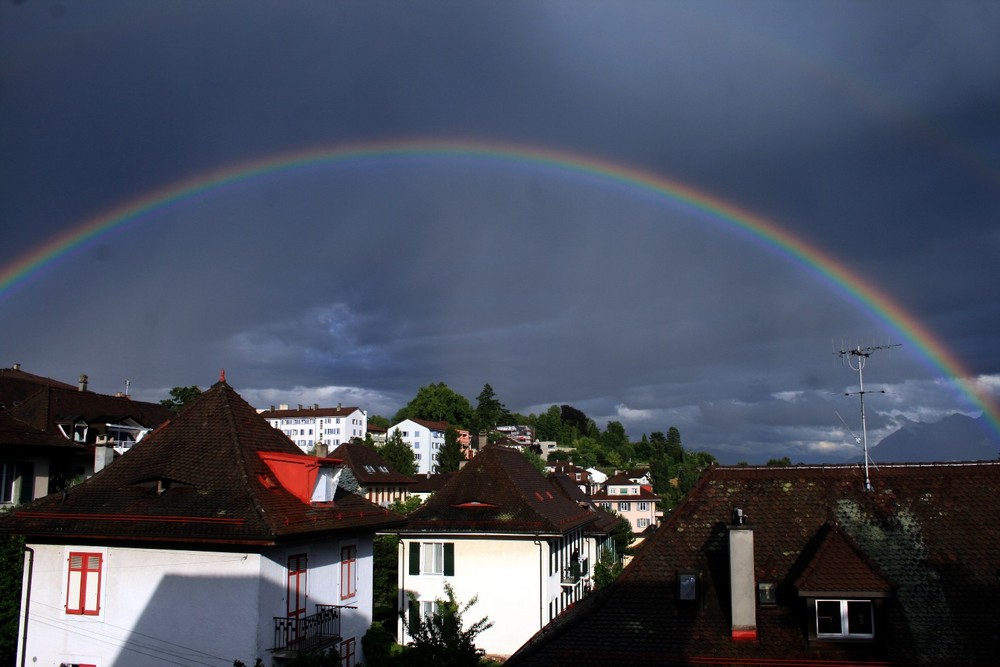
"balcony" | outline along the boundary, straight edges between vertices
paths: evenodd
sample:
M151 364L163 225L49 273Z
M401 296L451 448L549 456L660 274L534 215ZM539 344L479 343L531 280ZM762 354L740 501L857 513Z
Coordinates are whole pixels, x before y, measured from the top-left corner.
M293 658L300 654L314 652L336 644L340 641L340 621L342 609L356 607L316 604L316 613L310 616L288 617L274 617L274 646L271 650L276 657Z
M587 558L580 558L575 560L571 560L571 563L562 570L561 585L569 587L575 585L580 581L582 577L589 575L589 563Z

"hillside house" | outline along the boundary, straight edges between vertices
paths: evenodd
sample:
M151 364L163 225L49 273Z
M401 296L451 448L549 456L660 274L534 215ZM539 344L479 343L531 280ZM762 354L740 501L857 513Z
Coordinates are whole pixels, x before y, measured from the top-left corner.
M592 665L782 665L977 666L998 664L1000 619L997 547L1000 542L1000 462L933 464L880 464L872 476L873 491L864 491L864 474L857 466L711 467L613 584L584 600L529 641L508 661L507 667L528 667L557 664Z
M602 488L592 495L593 501L605 509L614 510L630 521L634 533L638 535L648 531L657 525L657 519L661 514L657 509L660 499L648 483L642 483L644 477L619 473L607 479Z
M372 621L373 532L402 524L401 518L340 487L341 461L307 456L271 426L222 379L167 424L137 443L129 453L82 484L15 509L0 521L2 529L27 537L18 652L19 665L153 666L166 664L231 666L238 659L251 666L259 656L266 665L280 665L299 654L325 645L341 652L343 666L363 662L360 640Z
M406 618L400 621L399 636L402 644L409 640L414 623L434 609L435 600L444 598L444 583L450 584L461 602L478 595L478 604L469 611L470 620L486 615L495 624L477 638L477 645L491 655L506 656L570 605L582 599L590 587L592 567L616 522L584 501L570 497L561 483L546 478L518 451L490 444L429 498L424 505L413 513L400 533L399 570L400 609L407 609Z

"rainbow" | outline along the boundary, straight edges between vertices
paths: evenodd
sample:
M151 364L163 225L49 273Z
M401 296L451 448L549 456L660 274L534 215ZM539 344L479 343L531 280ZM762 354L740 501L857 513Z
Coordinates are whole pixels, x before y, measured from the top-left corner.
M0 300L41 274L43 269L94 244L98 239L138 224L152 214L226 187L309 168L389 160L435 158L469 159L523 167L537 167L563 174L597 178L602 184L620 186L632 192L643 193L678 204L763 242L847 295L861 307L886 322L947 377L952 378L976 409L981 409L995 430L1000 434L1000 408L974 384L974 376L925 326L882 291L827 253L788 232L775 223L687 185L644 170L590 156L558 150L474 140L411 139L339 145L270 155L198 175L140 195L69 229L0 269Z

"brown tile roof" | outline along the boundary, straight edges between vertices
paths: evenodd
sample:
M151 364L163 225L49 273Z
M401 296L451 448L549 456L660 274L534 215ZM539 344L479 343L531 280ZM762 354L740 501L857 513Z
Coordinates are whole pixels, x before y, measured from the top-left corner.
M562 664L693 665L807 665L840 660L841 664L946 665L997 665L1000 622L1000 559L1000 462L881 466L872 474L873 492L863 491L863 476L856 466L709 469L613 585L583 600L544 629L507 662L510 667ZM820 587L859 587L861 593L892 590L876 628L877 642L809 642L806 635L805 603L796 584ZM757 605L757 641L731 640L727 526L733 507L742 507L754 532L756 580L777 585L777 605ZM677 574L681 570L701 573L701 602L692 608L677 601ZM819 572L835 566L840 572Z
M420 508L410 515L406 531L490 532L509 533L540 532L551 534L561 534L595 520L594 514L563 495L518 451L494 444L484 448Z
M357 407L306 407L299 409L270 409L262 411L260 414L267 419L286 418L304 418L327 417L346 417L356 412L362 411Z
M9 408L21 402L44 386L50 386L73 390L78 389L73 385L49 378L28 373L18 368L1 368L0 373L0 408Z
M305 458L298 447L261 417L227 383L219 382L193 402L180 414L139 442L125 455L87 481L61 494L53 494L17 509L5 522L5 529L41 541L94 540L130 540L187 543L269 544L347 530L380 528L399 524L403 518L376 506L358 495L339 491L333 503L309 504L278 484L260 453L282 454L289 458ZM158 494L158 485L167 489Z
M364 486L377 485L405 485L409 486L415 484L414 478L398 472L376 452L374 448L363 444L355 443L345 443L340 445L330 453L330 457L342 459L351 470L359 483Z
M593 494L594 501L635 501L660 502L660 497L652 491L651 487L645 486L640 486L638 494L613 494L608 492L609 486L619 486L623 485L632 486L637 486L631 483L612 485L609 483Z
M57 425L60 420L82 418L88 422L111 421L129 417L145 427L155 427L169 420L172 414L164 405L133 400L126 397L113 396L73 389L44 386L21 403L9 410L12 415L50 433L59 433Z
M60 435L56 435L40 430L25 422L15 418L8 413L0 411L0 453L5 453L16 447L45 448L53 447L61 449L74 450L74 449L85 450L84 446Z

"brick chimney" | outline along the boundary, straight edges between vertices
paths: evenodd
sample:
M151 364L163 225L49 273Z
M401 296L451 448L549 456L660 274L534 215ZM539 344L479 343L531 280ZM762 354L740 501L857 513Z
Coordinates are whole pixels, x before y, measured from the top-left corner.
M731 626L733 640L757 640L753 530L746 524L746 517L741 508L734 508L732 515L732 521L729 527L729 554L732 621Z
M79 377L78 390L81 392L86 392L88 387L88 376L85 374L81 374Z

